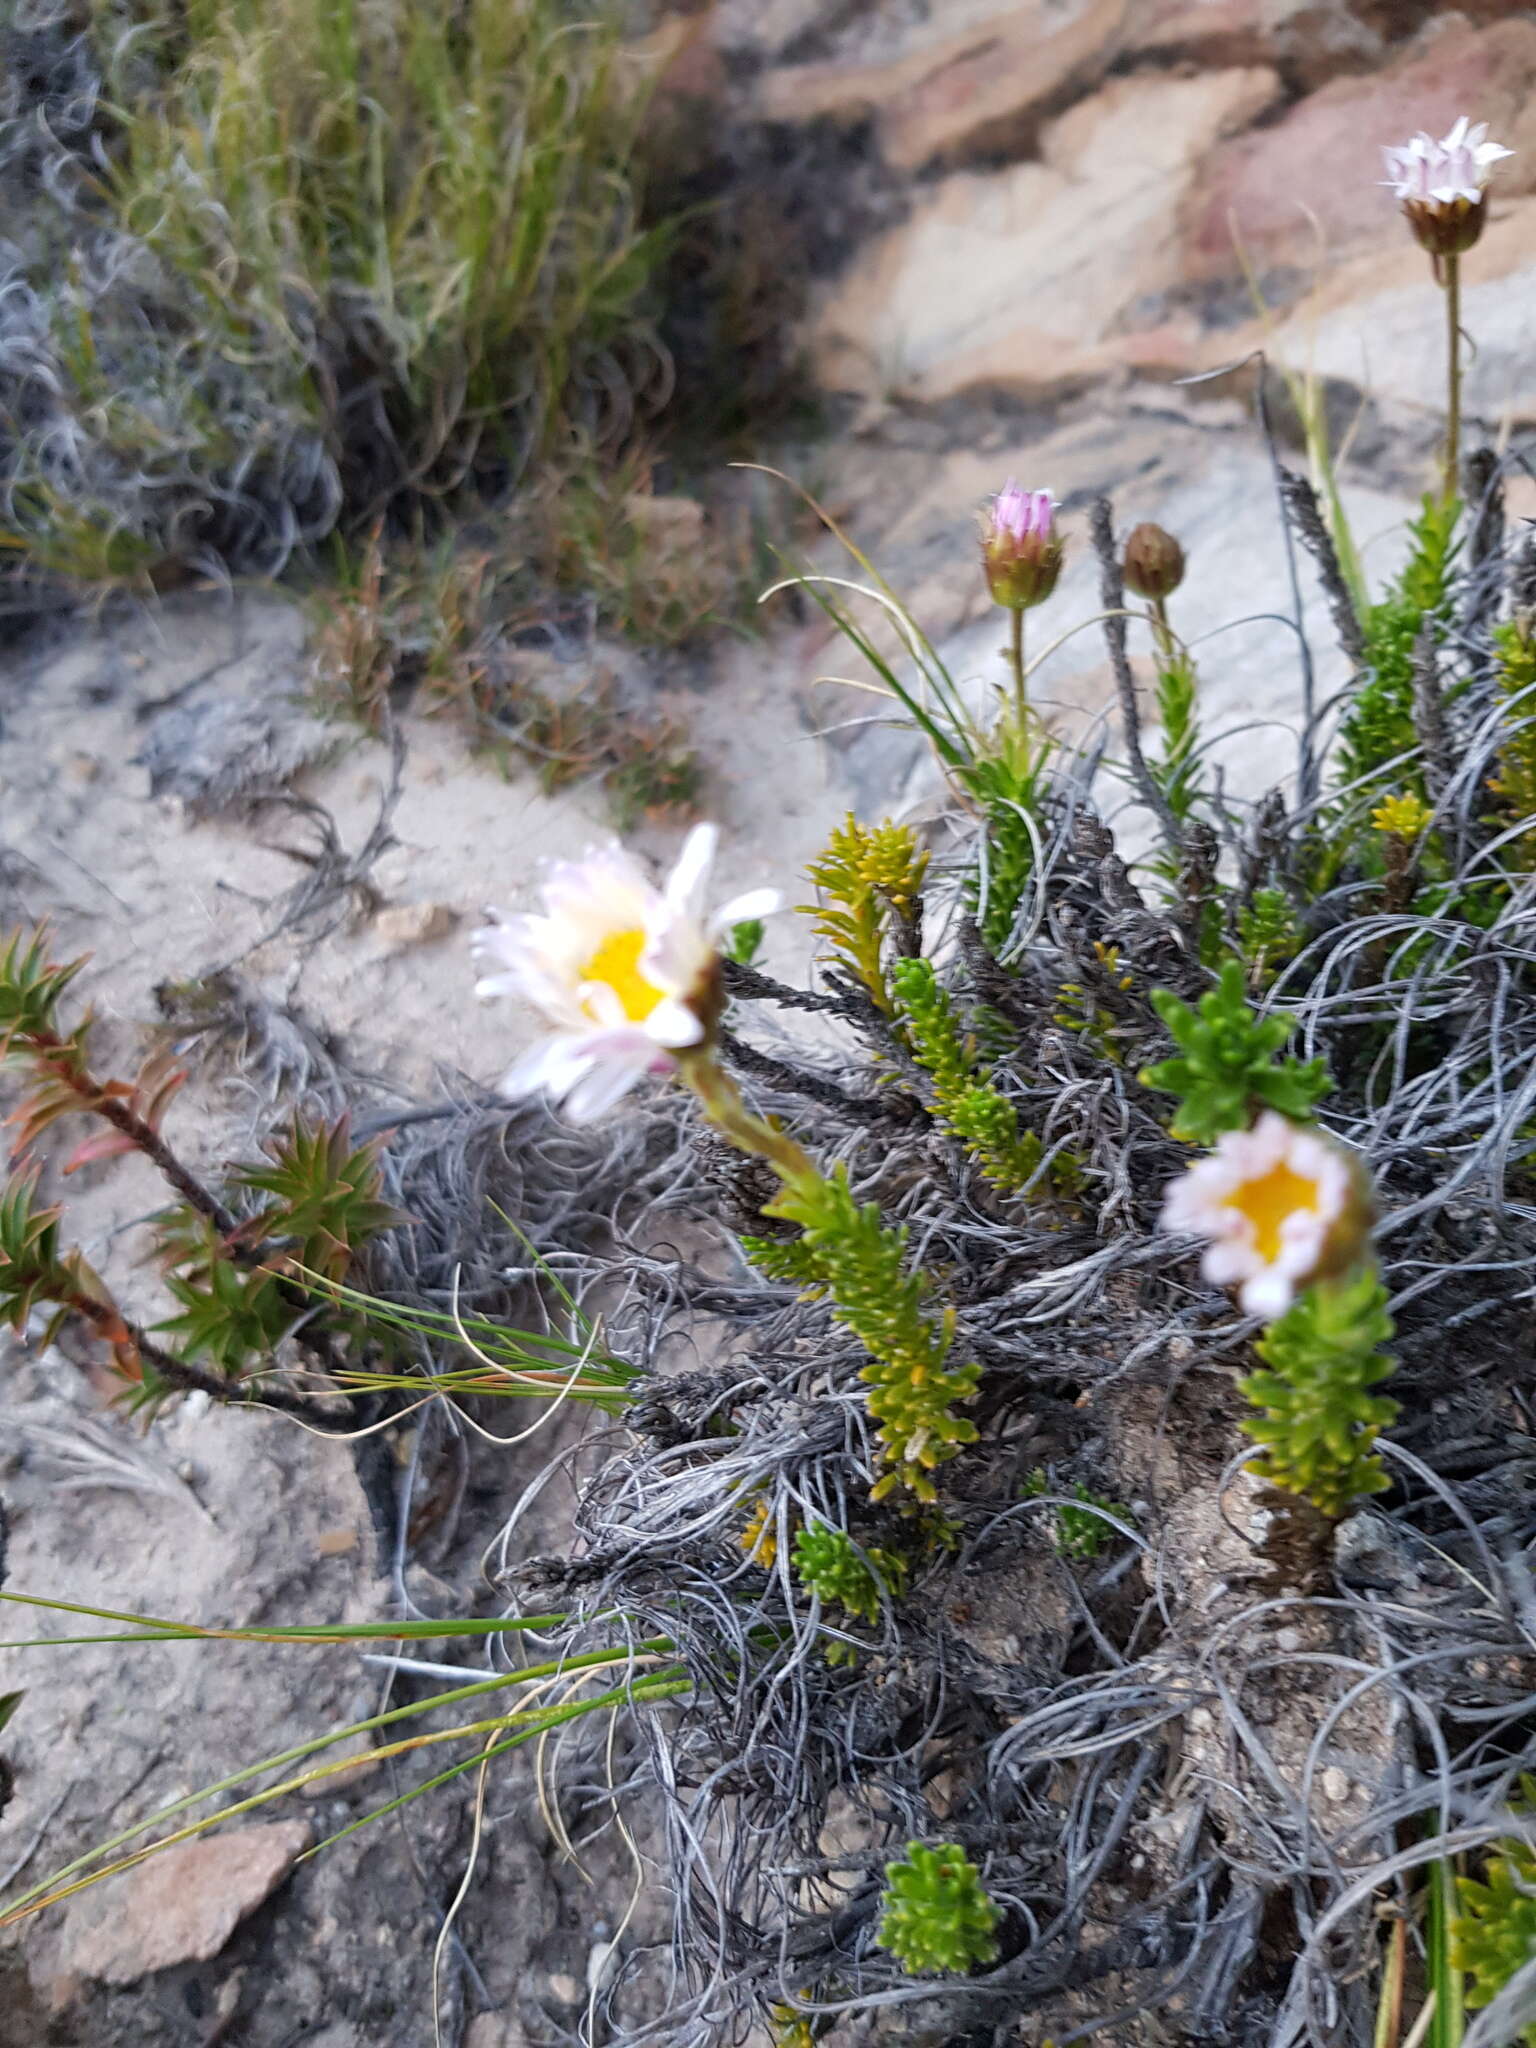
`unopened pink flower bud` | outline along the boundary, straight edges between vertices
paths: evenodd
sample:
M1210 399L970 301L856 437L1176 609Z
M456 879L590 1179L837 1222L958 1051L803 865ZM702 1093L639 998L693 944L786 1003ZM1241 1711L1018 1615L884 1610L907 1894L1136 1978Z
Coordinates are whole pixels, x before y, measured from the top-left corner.
M1123 561L1124 582L1134 593L1152 601L1163 601L1179 587L1185 572L1185 554L1177 539L1156 523L1143 522L1133 528L1126 540Z
M1011 480L996 497L982 521L982 556L989 587L995 602L1011 610L1031 609L1050 596L1059 578L1064 546L1055 529L1056 504L1048 490L1027 491Z

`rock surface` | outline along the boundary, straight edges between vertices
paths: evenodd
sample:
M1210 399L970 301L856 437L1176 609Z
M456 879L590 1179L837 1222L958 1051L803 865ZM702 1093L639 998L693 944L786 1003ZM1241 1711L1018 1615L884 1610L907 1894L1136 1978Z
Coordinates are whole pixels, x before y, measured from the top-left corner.
M923 193L908 219L859 256L816 322L816 362L823 380L839 390L895 390L905 398L932 403L984 388L1038 397L1079 384L1125 363L1153 364L1188 353L1194 339L1186 324L1140 317L1176 284L1181 271L1176 219L1203 153L1218 137L1255 119L1280 93L1278 76L1262 66L1182 76L1119 79L1046 127L1040 160L989 173L959 173Z
M1286 368L1316 367L1332 381L1384 404L1422 412L1442 406L1443 307L1381 181L1381 146L1470 114L1517 152L1497 173L1488 232L1465 262L1467 330L1475 337L1467 404L1487 421L1531 418L1536 382L1525 372L1521 309L1536 274L1536 215L1523 202L1536 188L1536 9L1489 1L1456 9L1288 0L1031 0L1026 4L822 14L821 53L812 61L768 66L755 88L755 109L773 123L866 131L891 183L884 214L904 202L906 214L851 249L809 317L810 359L823 386L861 399L937 406L994 392L1033 401L1127 373L1169 378L1205 372L1268 346ZM1251 265L1280 332L1256 319L1245 263Z
M62 1933L63 1969L110 1984L125 1984L179 1964L207 1961L222 1951L238 1924L274 1894L312 1838L306 1822L284 1821L235 1827L170 1849L124 1876L83 1893L69 1906Z
M1420 127L1440 135L1468 108L1517 154L1499 170L1495 203L1536 186L1536 19L1510 19L1481 30L1454 14L1433 25L1389 66L1372 74L1336 79L1296 103L1278 120L1216 146L1203 165L1189 202L1183 261L1191 278L1232 275L1236 235L1260 271L1277 262L1300 260L1309 267L1351 253L1362 245L1385 246L1405 238L1381 181L1381 144L1405 139Z
M1309 370L1370 397L1439 416L1444 410L1446 389L1445 306L1422 251L1406 235L1397 243L1340 265L1268 337L1276 363L1304 374ZM1531 306L1536 287L1536 198L1498 201L1479 245L1465 260L1461 324L1473 343L1464 352L1463 410L1491 434L1536 420L1536 362L1531 349ZM1223 353L1238 354L1241 347L1229 341Z
M1025 155L1032 146L1042 117L1097 83L1109 62L1125 12L1125 0L1026 0L1021 4L987 14L938 41L926 40L891 62L863 67L831 63L784 68L764 81L762 105L769 119L796 121L822 119L849 122L873 116L884 157L897 169L908 171ZM949 29L956 11L937 10L934 24Z

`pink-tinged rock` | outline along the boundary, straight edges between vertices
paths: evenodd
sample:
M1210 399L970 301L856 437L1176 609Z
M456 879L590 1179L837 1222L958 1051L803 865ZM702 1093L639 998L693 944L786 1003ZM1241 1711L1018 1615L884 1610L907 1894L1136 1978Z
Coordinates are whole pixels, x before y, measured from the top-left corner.
M300 1820L239 1827L166 1850L122 1877L106 1881L78 1895L69 1906L62 1933L59 1974L122 1985L175 1965L211 1959L221 1951L241 1921L271 1897L311 1839L308 1824Z
M1042 122L1096 88L1115 68L1189 63L1212 69L1278 64L1290 79L1309 89L1345 73L1380 67L1390 53L1390 16L1366 0L1151 0L1016 0L1012 6L943 0L917 30L886 37L879 57L869 55L874 29L860 37L860 58L790 65L768 71L760 87L762 109L771 119L795 122L824 118L845 123L873 119L882 153L896 169L951 168L1021 159L1033 151ZM1500 0L1482 0L1487 19L1500 19Z
M1133 9L1127 26L1129 55L1166 62L1180 59L1205 64L1277 63L1305 87L1316 86L1343 72L1356 71L1381 62L1387 49L1381 33L1344 0L1153 0Z
M1043 130L1042 160L987 174L957 173L924 190L909 219L866 247L824 305L814 325L813 350L820 379L830 388L867 394L890 392L929 402L984 385L1044 396L1126 364L1178 366L1199 350L1195 320L1146 313L1180 282L1178 214L1203 154L1223 135L1248 124L1281 94L1278 77L1262 66L1183 77L1155 73L1114 80Z
M864 64L825 63L789 66L768 74L761 87L761 108L770 119L799 122L820 117L847 122L874 116L882 153L895 168L910 170L1016 157L1032 148L1042 120L1074 97L1092 90L1117 52L1125 0L1021 0L959 30L924 42L886 63ZM944 9L935 9L935 26L946 27Z
M1321 246L1331 255L1396 232L1396 205L1382 185L1382 146L1404 141L1420 127L1441 135L1461 113L1489 123L1492 136L1519 153L1498 172L1494 195L1536 190L1536 20L1512 19L1481 29L1454 15L1415 40L1392 65L1372 75L1336 79L1294 106L1276 124L1229 141L1206 163L1188 209L1185 258L1191 275L1210 277L1237 273L1234 228L1260 270L1280 261L1317 262Z

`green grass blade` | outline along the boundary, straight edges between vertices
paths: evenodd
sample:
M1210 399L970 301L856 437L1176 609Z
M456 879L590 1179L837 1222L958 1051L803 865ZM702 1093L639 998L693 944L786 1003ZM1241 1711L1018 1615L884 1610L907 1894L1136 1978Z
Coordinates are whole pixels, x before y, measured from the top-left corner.
M134 1624L138 1632L128 1636L28 1639L24 1641L0 1641L0 1649L49 1646L63 1641L220 1640L263 1642L313 1642L438 1640L456 1636L482 1637L552 1627L568 1619L563 1615L511 1618L473 1618L346 1624L315 1624L259 1629L205 1627L7 1591L0 1593L0 1601L28 1607Z

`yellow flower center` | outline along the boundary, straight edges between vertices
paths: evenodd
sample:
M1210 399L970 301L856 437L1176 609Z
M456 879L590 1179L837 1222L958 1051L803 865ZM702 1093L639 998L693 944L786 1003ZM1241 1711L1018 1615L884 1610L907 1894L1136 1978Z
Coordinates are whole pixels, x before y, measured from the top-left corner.
M643 1022L665 998L665 992L649 981L640 970L640 961L648 936L643 927L616 933L603 941L580 972L583 982L603 982L615 992L627 1018L633 1022Z
M1245 1182L1228 1197L1226 1205L1242 1214L1253 1225L1255 1250L1266 1263L1273 1263L1281 1250L1283 1224L1292 1214L1317 1210L1319 1189L1316 1181L1298 1174L1282 1160L1260 1177Z

